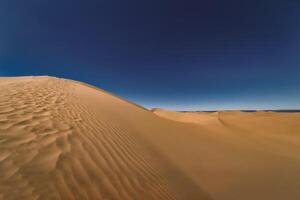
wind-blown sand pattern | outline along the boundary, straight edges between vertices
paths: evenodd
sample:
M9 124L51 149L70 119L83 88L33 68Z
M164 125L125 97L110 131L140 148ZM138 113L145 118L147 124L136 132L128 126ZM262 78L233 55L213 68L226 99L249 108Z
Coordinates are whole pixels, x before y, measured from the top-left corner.
M106 92L79 82L45 76L37 77L0 78L0 199L173 199L219 199L223 200L272 199L300 199L300 113L284 113L262 112L249 113L239 112L191 113L179 113L156 109L152 112L130 103Z

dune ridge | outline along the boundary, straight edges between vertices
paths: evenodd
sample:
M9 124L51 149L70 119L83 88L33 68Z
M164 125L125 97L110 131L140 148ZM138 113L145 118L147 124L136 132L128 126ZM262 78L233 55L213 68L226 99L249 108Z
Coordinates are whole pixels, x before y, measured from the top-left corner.
M138 139L137 133L118 119L114 119L116 115L101 113L101 107L115 106L116 111L123 106L132 108L136 106L106 93L68 80L49 77L21 77L19 78L4 78L0 80L1 93L0 100L0 194L1 199L141 199L175 199L179 197L172 189L157 166L153 167L151 163L155 160L149 150L144 148L146 142ZM99 103L100 110L96 110L92 107ZM87 99L81 98L83 94Z
M190 112L185 113L156 109L151 111L90 85L81 82L46 76L30 77L0 78L0 199L165 199L236 200L268 199L277 200L286 199L295 200L300 199L300 156L300 113L246 112L216 112L212 113Z

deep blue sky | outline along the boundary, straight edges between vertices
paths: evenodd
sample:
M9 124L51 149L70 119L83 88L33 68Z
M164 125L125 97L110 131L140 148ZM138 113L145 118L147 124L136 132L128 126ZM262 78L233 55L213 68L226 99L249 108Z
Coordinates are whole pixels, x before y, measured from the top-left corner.
M117 94L147 107L162 107L183 110L240 109L261 109L300 108L300 0L294 0L208 0L77 0L0 0L0 76L39 75L48 75L75 79L90 83Z

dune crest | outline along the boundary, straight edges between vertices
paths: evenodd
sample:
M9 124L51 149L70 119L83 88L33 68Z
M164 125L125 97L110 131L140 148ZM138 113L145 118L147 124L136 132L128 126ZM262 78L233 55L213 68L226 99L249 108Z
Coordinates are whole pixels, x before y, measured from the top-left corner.
M118 116L119 112L135 114L151 113L107 93L69 80L47 77L21 77L17 78L0 78L1 91L0 96L0 199L147 199L178 199L178 192L171 187L160 168L164 167L159 164L168 161L160 161L157 155L152 153L151 146L135 129L126 124L126 120Z
M169 119L180 122L192 123L199 124L205 124L212 123L218 121L218 118L219 112L214 112L210 113L204 112L179 112L162 109L156 108L151 110L153 111L152 112L159 116L163 117L164 118Z

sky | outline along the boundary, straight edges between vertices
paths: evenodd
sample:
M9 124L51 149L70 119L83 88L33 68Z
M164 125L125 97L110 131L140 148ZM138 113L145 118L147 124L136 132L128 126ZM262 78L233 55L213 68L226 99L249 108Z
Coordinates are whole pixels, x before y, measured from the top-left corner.
M148 108L157 107L179 110L273 109L300 109L300 0L294 0L183 0L38 0L0 0L0 76L47 75L78 80L89 83L116 94Z

